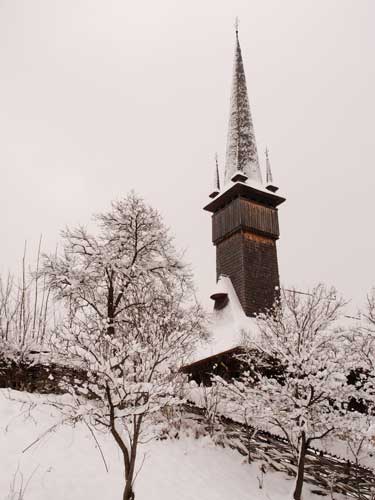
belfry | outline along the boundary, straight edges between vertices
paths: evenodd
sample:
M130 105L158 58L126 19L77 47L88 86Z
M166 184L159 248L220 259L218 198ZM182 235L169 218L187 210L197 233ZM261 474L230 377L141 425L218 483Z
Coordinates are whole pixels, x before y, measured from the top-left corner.
M233 77L230 106L225 168L223 182L220 182L217 160L215 168L215 180L210 202L203 208L212 213L212 240L216 248L216 273L218 282L223 277L229 278L237 295L239 301L246 316L254 316L271 308L278 294L279 284L279 277L276 242L279 237L278 206L286 199L276 194L278 189L273 182L268 151L266 153L266 168L265 183L263 183L249 102L244 68L238 34L237 26ZM218 290L212 296L215 302L215 309L224 308L227 301L226 293Z

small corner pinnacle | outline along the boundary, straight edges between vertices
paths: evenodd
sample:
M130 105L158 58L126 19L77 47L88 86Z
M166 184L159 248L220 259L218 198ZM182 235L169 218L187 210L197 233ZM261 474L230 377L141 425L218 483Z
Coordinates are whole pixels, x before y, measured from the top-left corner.
M218 158L218 154L216 151L215 156L215 161L216 171L215 175L216 187L219 192L220 192L221 187L220 184L219 164Z
M265 150L266 162L266 189L274 193L278 190L278 187L274 184L273 179L270 162L269 157L269 151L267 146Z
M218 155L216 152L215 157L215 166L214 179L214 183L213 190L209 196L212 198L215 198L220 192L220 181L219 170L218 159Z

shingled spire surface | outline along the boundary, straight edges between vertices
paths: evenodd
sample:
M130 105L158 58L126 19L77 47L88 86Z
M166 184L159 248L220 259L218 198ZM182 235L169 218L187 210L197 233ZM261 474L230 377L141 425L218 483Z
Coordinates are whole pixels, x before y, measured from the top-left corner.
M226 185L230 182L233 176L240 173L247 177L250 183L253 181L257 183L262 183L261 175L253 124L250 109L247 90L246 80L238 34L238 30L236 27L236 42L234 68L230 106L229 121L224 182Z

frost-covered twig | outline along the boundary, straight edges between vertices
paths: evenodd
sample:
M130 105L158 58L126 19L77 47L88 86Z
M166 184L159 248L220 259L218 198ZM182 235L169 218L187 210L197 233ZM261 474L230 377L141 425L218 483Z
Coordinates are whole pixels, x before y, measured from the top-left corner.
M39 465L35 467L31 474L29 476L25 484L24 483L24 478L23 474L20 470L18 465L16 471L13 476L10 486L9 492L5 500L25 500L25 494L29 485L31 480L35 474L39 467Z

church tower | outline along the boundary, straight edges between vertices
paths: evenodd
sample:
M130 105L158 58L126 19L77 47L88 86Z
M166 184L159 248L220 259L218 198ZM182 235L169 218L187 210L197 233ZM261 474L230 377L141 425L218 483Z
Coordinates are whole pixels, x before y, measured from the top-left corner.
M216 161L214 188L210 196L213 200L203 208L212 213L212 239L216 249L216 266L217 280L222 276L229 277L246 316L253 316L270 308L278 294L279 278L276 242L279 237L278 207L285 199L276 194L277 188L273 182L268 151L266 153L266 182L263 184L249 102L245 75L237 28L236 26L236 44L229 121L224 178L221 189L217 164ZM215 301L215 308L219 309L225 305L225 294L217 293L212 296Z

